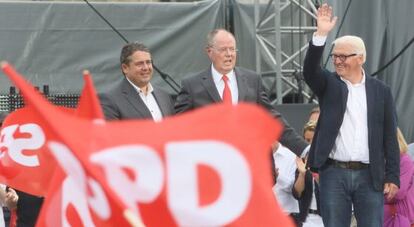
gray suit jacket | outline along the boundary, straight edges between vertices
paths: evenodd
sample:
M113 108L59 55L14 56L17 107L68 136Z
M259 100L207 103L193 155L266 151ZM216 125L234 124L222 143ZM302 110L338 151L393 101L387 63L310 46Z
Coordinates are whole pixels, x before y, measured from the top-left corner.
M243 68L236 67L235 72L237 83L239 96L238 98L239 102L247 102L259 104L265 108L276 118L282 122L285 127L280 142L294 152L295 154L300 155L302 152L308 145L294 130L279 113L274 108L270 103L262 81L260 76L254 72ZM175 109L177 113L188 111L197 108L213 103L221 102L222 101L213 80L210 67L209 69L195 75L182 80L182 88L175 102Z
M101 104L106 120L119 119L152 119L152 116L149 110L138 94L134 88L125 77L123 80L116 84L110 89L106 92L99 95L100 100ZM164 91L158 88L154 87L153 94L164 117L175 114L174 110L173 101L170 95Z

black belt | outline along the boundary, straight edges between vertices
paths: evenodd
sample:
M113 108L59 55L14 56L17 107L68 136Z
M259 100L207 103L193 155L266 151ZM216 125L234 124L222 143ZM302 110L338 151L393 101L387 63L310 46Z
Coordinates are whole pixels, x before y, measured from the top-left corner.
M335 167L347 169L351 169L355 170L364 169L369 167L369 164L364 163L356 161L352 161L346 162L339 161L328 158L327 163L327 164Z
M319 215L319 214L318 210L310 209L309 209L308 213L310 214L314 214Z

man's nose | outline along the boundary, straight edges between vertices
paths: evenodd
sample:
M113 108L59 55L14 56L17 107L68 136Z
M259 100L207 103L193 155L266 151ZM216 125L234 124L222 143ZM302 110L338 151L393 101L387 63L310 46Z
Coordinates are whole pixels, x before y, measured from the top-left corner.
M338 64L342 62L340 59L341 58L336 57L332 57L334 58L332 59L334 64Z
M151 62L147 63L149 62L144 62L142 66L142 69L147 70L149 70L151 68L152 64Z

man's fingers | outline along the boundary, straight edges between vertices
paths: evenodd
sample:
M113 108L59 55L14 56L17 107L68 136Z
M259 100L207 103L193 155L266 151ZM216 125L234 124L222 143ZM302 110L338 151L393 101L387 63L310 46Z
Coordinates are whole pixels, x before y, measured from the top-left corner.
M387 194L389 192L389 188L388 184L385 184L384 187L384 194Z
M399 189L398 188L395 184L390 183L386 183L385 185L384 183L384 194L386 194L387 201L388 200L390 200L394 198L397 193Z

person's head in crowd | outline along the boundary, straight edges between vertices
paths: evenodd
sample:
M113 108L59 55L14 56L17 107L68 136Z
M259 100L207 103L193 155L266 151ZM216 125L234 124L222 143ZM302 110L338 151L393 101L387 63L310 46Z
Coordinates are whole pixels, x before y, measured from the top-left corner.
M308 143L312 143L312 142L314 135L314 134L316 127L316 121L310 121L306 123L303 129L303 136L306 142L307 141Z
M120 57L121 68L122 72L127 78L131 82L141 89L146 89L151 79L153 74L153 70L152 59L149 49L143 44L138 42L132 42L134 43L129 43L125 45L122 49Z
M309 117L308 121L313 121L317 122L318 119L320 114L320 109L317 105L317 107L312 108L311 112L309 113Z
M397 129L397 137L399 145L400 150L400 154L402 154L407 153L408 149L408 146L406 141L400 129L398 127Z
M236 64L237 53L235 36L229 32L224 29L216 29L207 34L207 39L206 52L214 67L218 72L224 75L228 73L233 70Z
M353 82L360 79L363 64L365 63L366 57L366 51L364 41L360 37L347 35L337 38L333 43L334 47L332 53L332 58L335 69L338 75L347 80Z

